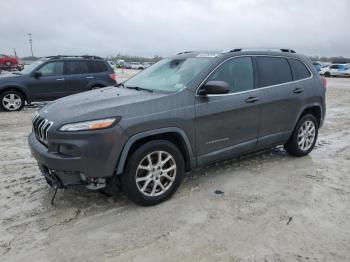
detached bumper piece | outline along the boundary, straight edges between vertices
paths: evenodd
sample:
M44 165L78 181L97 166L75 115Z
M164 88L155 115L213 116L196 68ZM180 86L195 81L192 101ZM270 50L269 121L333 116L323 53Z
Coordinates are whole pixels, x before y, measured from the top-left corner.
M39 168L42 174L45 178L50 187L54 188L55 190L54 194L51 201L52 206L58 189L65 189L71 186L76 186L85 185L87 189L94 190L98 190L106 187L106 178L88 178L83 175L79 172L67 171L58 171L50 169L43 165L39 164Z
M42 174L45 178L47 182L50 186L55 188L64 189L70 186L73 186L84 185L87 183L82 180L79 172L63 171L55 171L46 167L47 166L39 165L40 170Z
M79 172L56 172L44 166L39 164L39 168L42 174L45 178L48 184L55 189L54 193L51 199L51 205L53 205L56 194L58 189L64 189L70 186L82 185L86 183L81 179Z

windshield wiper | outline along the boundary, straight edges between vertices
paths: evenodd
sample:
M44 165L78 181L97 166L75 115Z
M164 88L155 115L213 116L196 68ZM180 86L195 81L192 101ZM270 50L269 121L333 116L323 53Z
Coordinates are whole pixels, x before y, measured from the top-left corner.
M119 86L125 87L123 83L122 82L115 85L117 87L121 87Z
M155 91L148 89L136 86L124 86L129 89L134 89L138 91L146 91L152 93Z

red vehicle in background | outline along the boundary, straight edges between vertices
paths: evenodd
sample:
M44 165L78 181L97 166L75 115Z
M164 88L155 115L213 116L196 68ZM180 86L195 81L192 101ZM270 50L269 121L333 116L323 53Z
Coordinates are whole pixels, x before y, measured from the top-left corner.
M9 56L2 54L0 54L0 69L9 70L17 69L19 70L23 70L22 65L21 65L16 57Z

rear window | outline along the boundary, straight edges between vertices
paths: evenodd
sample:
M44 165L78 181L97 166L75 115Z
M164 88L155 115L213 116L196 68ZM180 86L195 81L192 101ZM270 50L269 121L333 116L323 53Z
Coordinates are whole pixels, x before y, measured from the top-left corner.
M89 69L91 73L96 73L108 71L108 69L106 65L103 61L88 61Z
M256 57L257 65L259 73L259 87L264 87L273 85L280 84L292 81L292 75L288 61L284 58L278 57L266 57L262 56L260 57Z
M288 59L289 63L291 67L293 78L293 80L298 80L307 78L311 76L310 72L307 68L304 63L296 59Z

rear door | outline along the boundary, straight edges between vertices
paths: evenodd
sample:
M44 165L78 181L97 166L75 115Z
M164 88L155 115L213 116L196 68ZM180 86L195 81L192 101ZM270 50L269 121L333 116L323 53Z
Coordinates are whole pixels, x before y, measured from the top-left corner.
M200 165L236 155L241 153L250 151L255 148L258 136L261 108L262 90L254 89L255 83L253 65L251 57L236 57L228 60L218 67L208 78L205 82L210 81L226 81L230 86L230 94L218 95L196 96L195 104L196 116L195 122L196 134L196 141L197 163Z
M27 85L30 92L33 100L49 100L58 98L62 96L66 91L68 87L66 81L64 74L64 66L63 61L51 61L53 62L48 62L44 64L35 71L40 71L41 76L37 78L33 76L29 78Z
M84 60L80 59L82 60L71 60L65 61L65 65L66 81L67 82L69 95L77 93L86 91L90 89L89 82L94 81L94 77L89 68L88 61Z
M297 59L292 58L265 56L256 56L255 59L258 72L258 78L259 87L264 93L264 102L262 106L262 110L261 125L259 133L259 139L257 147L262 148L274 145L285 141L289 137L290 133L293 129L299 113L305 94L304 86L302 80L311 76L310 72L306 67L304 63Z

